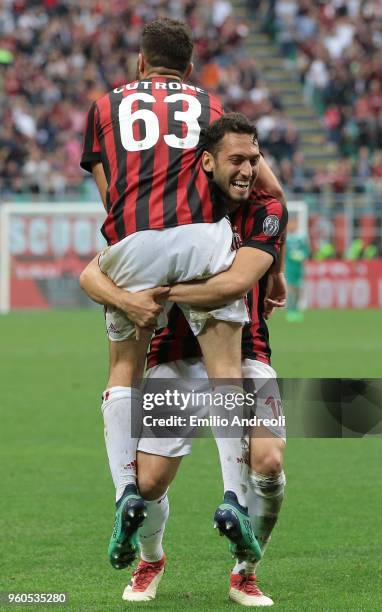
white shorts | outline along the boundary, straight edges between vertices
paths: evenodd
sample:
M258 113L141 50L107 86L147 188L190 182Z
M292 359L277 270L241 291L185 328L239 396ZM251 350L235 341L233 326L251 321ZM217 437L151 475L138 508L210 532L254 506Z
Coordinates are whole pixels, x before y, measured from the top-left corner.
M145 289L210 277L228 269L234 260L235 252L232 248L232 229L227 217L216 223L202 223L185 225L161 230L144 230L128 236L121 241L105 249L98 258L101 271L109 276L118 286L135 293ZM235 322L243 324L249 320L245 301L241 299L208 312L194 309L187 305L179 305L183 312L194 334L198 335L202 330L207 319L211 317L220 320ZM106 326L109 338L113 341L121 341L133 336L135 332L134 326L123 312L108 306L105 311ZM158 328L165 327L167 323L166 312L158 318ZM167 313L173 305L168 302Z
M262 362L251 359L245 359L242 364L243 379L256 379L256 389L260 398L257 404L256 415L263 419L273 419L277 416L283 417L281 398L276 378L276 372L272 367ZM150 393L150 379L174 379L181 379L181 385L176 387L183 392L207 392L210 388L207 374L202 358L193 358L195 359L179 360L155 366L147 370L144 393ZM156 438L148 426L143 425L142 431L137 450L144 452L161 456L173 457L191 454L192 438ZM271 435L286 440L286 431L284 426L271 426L267 428ZM194 388L198 382L198 389Z

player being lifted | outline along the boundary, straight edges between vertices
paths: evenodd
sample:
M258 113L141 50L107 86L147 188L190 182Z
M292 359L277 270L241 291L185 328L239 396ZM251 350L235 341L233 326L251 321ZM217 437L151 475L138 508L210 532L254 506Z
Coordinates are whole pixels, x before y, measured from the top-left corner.
M259 403L257 416L272 418L275 410L280 410L281 402L274 371L270 366L270 351L265 315L266 272L278 255L287 217L287 211L276 198L260 189L256 185L247 204L239 208L230 218L243 241L231 269L205 281L171 287L170 298L179 301L195 301L199 306L218 305L250 290L248 297L252 323L245 325L242 342L242 365L245 378L254 378L263 400ZM169 511L167 489L178 469L182 456L190 454L191 440L184 438L159 439L146 427L138 444L138 482L141 494L148 502L148 518L140 530L141 560L134 574L132 583L126 587L123 598L132 601L146 601L154 598L159 581L163 575L165 560L162 545L163 534ZM250 443L250 472L242 471L240 479L235 482L236 474L230 471L230 464L222 462L223 476L226 471L232 488L244 486L247 490L246 498L255 532L263 550L267 543L276 521L282 503L285 480L282 468L285 433L282 427L269 430L259 426L253 433ZM169 315L168 327L153 337L148 358L147 382L146 391L150 389L150 379L165 378L192 379L193 386L198 378L201 384L199 391L208 390L207 375L200 357L200 351L179 308L174 306ZM207 152L203 156L203 166L228 197L232 162L238 152L238 143L236 115L228 115L217 121L206 130L205 141ZM138 323L153 324L159 308L140 308L144 294L130 294L117 288L100 270L95 259L85 270L82 277L82 285L92 299L101 303L114 305L128 312ZM254 560L238 560L230 579L230 598L247 606L272 605L272 600L262 594L256 584ZM282 198L282 193L275 178L269 173L268 188ZM280 296L281 279L279 274L272 296ZM231 440L225 439L220 442L229 446ZM220 529L219 509L216 517ZM235 145L230 139L235 135Z
M220 103L205 91L184 82L191 71L192 41L187 27L181 22L164 19L150 23L143 29L136 81L116 88L93 104L89 111L81 165L93 174L107 213L102 231L109 245L99 258L100 268L119 286L134 292L158 286L152 295L165 299L167 292L159 286L212 276L228 268L234 259L231 227L221 202L213 198L207 178L200 170L202 150L200 144L200 131L222 113ZM116 490L116 516L109 547L109 559L116 569L124 568L134 559L137 549L136 532L146 516L146 505L136 489L136 461L137 433L133 431L142 420L142 395L138 382L142 375L151 332L144 331L136 339L134 324L125 314L108 307L106 311L106 325L109 338L110 372L102 406L109 463ZM182 303L181 308L199 342L210 379L241 380L240 350L242 325L249 318L242 298L206 311ZM244 148L235 159L228 186L231 197L239 203L247 199L258 171L260 158L255 129L247 123ZM252 531L244 528L248 522L243 492L236 488L237 503L227 500L228 511L241 525L237 540L254 558L262 554ZM216 393L227 394L238 388L237 383L216 387ZM230 455L240 452L240 439L231 441Z

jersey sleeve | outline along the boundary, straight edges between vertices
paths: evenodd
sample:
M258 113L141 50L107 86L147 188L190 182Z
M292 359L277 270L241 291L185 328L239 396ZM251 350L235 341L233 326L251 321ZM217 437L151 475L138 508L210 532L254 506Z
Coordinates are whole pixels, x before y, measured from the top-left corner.
M211 123L216 120L220 118L224 113L224 110L220 101L215 97L211 95L210 96L210 119L209 123Z
M254 208L251 231L243 241L243 246L256 248L264 251L268 253L276 260L280 250L281 245L285 238L285 233L288 217L288 213L287 208L283 205L274 197L263 192L254 195L256 204Z
M81 168L89 172L92 172L92 164L101 161L101 149L97 131L97 118L98 112L96 102L93 103L89 110L87 118L87 122L84 137L83 149L80 164Z

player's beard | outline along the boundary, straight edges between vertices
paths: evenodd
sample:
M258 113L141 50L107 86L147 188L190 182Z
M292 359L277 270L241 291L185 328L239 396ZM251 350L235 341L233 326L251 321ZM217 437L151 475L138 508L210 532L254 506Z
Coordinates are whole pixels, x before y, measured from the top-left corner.
M235 201L233 200L219 188L220 194L225 207L228 211L230 213L231 213L235 212L240 205L240 201Z
M235 212L240 205L240 203L236 201L236 202L231 199L216 183L213 183L215 192L215 198L224 209L229 213ZM211 177L214 176L210 172Z

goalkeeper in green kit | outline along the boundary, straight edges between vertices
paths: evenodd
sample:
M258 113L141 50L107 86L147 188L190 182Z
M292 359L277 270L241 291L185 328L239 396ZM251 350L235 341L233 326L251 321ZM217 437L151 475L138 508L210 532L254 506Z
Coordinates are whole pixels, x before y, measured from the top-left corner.
M298 220L297 216L293 216L289 218L286 246L286 258L285 262L286 270L286 276L288 284L288 291L287 312L286 319L290 322L299 322L303 320L303 315L301 311L301 300L304 276L304 263L310 254L310 250L307 236L298 231Z

